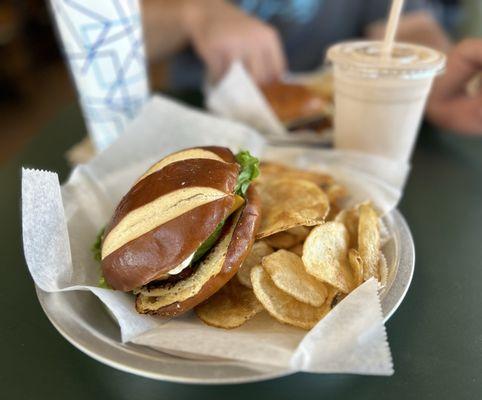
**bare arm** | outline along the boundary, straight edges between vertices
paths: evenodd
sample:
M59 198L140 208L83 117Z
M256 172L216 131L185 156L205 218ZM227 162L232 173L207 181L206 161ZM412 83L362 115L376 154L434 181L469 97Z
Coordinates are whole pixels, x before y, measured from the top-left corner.
M224 0L143 0L143 18L148 54L151 59L159 59L164 58L180 50L189 43L206 65L210 79L215 81L222 77L233 61L238 60L242 61L255 80L260 83L280 77L284 70L286 62L281 42L278 33L272 26L246 14L236 6Z
M417 11L406 14L401 18L397 34L397 41L421 44L434 48L447 53L451 49L451 44L450 40L438 23L430 13L425 11ZM385 21L380 21L369 25L366 29L366 35L372 39L382 39L385 31Z
M185 27L185 16L191 0L142 0L142 15L146 44L146 48L149 59L153 60L157 60L165 58L177 52L187 45L188 41L188 36Z
M433 87L427 103L426 116L434 124L457 133L476 135L482 135L482 91L469 96L467 89L469 82L482 71L482 39L468 39L454 45L433 17L428 12L413 12L401 18L397 40L425 45L439 50L447 54L447 66L445 72L435 79ZM375 39L381 39L384 34L384 23L379 22L368 26L366 35Z

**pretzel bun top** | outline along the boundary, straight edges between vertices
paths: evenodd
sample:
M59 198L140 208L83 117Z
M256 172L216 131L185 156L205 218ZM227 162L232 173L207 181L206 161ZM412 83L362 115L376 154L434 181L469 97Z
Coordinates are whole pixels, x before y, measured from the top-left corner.
M318 93L301 84L287 83L276 81L261 87L261 90L274 112L283 124L289 125L296 121L319 116L325 115L327 107L327 101Z
M129 291L141 287L167 273L178 266L197 250L213 232L219 224L231 214L235 200L234 192L240 168L230 150L226 148L211 146L183 150L165 157L146 171L122 199L114 212L113 216L106 229L102 243L101 256L102 271L107 282L112 288L123 291Z

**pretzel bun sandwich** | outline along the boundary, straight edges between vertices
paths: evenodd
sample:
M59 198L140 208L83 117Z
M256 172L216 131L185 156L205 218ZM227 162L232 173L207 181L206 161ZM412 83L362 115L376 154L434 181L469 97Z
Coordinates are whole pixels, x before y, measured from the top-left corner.
M235 156L228 148L211 146L187 149L172 154L162 159L145 172L119 203L104 233L101 245L101 263L104 279L111 288L127 292L132 291L136 296L136 308L139 313L172 316L184 313L211 296L231 279L250 251L260 222L260 203L254 188L250 183L258 174L258 160L245 151Z
M291 131L306 129L314 130L318 131L330 125L330 103L317 91L312 89L308 86L300 84L276 81L262 86L261 90L267 101L275 114L287 129Z

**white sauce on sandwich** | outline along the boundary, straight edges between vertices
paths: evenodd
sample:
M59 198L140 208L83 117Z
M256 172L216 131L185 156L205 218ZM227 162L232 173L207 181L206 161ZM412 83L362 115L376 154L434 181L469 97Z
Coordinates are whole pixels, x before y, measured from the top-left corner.
M169 271L168 270L168 275L177 275L189 266L193 258L195 253L193 253L188 257L187 257L183 262L173 269Z

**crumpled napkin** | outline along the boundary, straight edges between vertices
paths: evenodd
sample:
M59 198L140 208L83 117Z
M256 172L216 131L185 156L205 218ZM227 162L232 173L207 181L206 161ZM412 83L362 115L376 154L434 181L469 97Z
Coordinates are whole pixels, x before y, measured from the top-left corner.
M325 145L330 144L332 139L332 130L328 128L320 132L316 132L308 130L299 130L295 133L288 131L274 112L261 91L253 80L240 61L235 61L221 80L215 85L205 84L205 105L208 110L219 116L244 123L256 129L273 143L284 144L296 144ZM313 83L318 80L325 74L326 70L321 69L313 73L303 74L285 74L282 81L294 83Z
M274 113L261 92L257 86L243 66L241 62L238 61L233 63L226 74L216 86L206 86L206 107L212 112L220 116L244 123L268 135L272 135L274 138L286 136L287 132L283 125Z
M386 375L394 373L375 281L367 281L348 296L325 318L309 332L280 324L262 313L242 327L231 331L226 331L206 326L191 314L169 320L136 314L132 295L97 287L100 270L99 264L93 260L90 249L98 231L108 220L121 197L148 166L165 155L185 147L216 144L230 147L233 151L247 149L257 156L287 162L306 168L322 168L348 184L354 200L369 197L385 212L394 209L400 197L404 176L389 161L361 154L323 150L272 147L255 131L243 125L201 113L162 97L154 97L146 105L124 134L111 146L87 164L76 167L67 183L60 187L56 173L24 169L22 179L22 212L24 249L28 268L37 286L44 291L89 290L100 299L111 312L119 325L123 342L129 341L169 352L178 351L196 358L211 356L233 359L247 363L259 363L312 372L345 372Z

